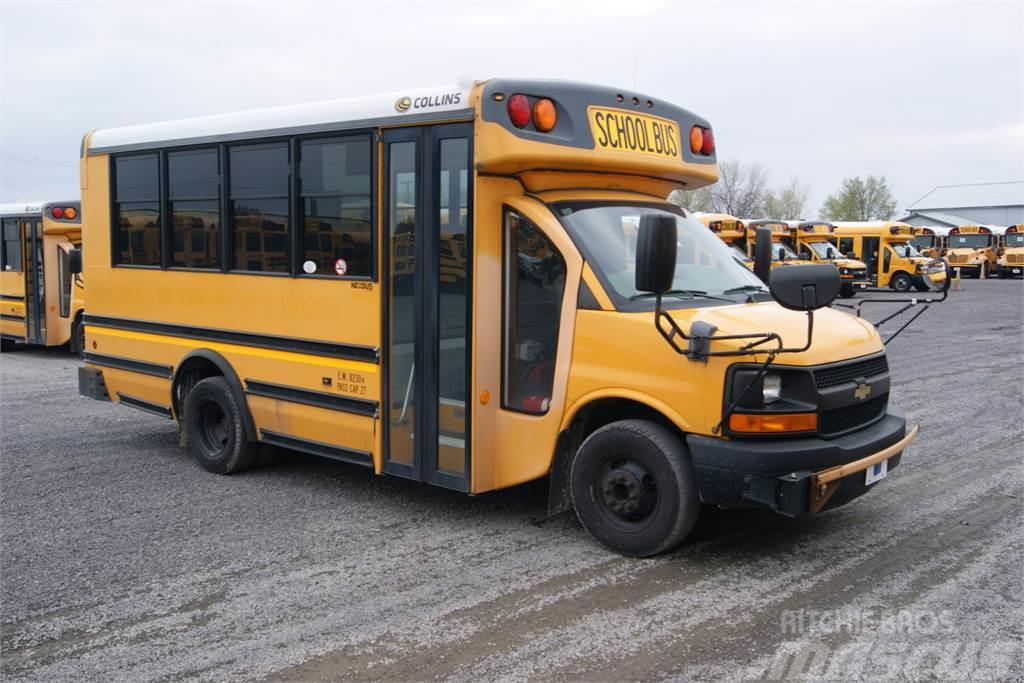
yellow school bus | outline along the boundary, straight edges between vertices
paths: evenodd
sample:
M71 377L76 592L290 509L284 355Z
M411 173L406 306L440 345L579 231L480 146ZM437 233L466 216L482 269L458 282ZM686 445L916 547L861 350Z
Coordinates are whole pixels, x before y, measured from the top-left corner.
M747 252L746 239L746 229L741 221L737 218L728 214L695 212L692 216L706 226L732 250L736 259L749 269L753 270L754 262Z
M889 287L898 292L907 292L913 288L927 292L928 286L923 277L929 259L916 250L913 245L915 235L913 226L899 222L869 221L865 222L836 222L834 232L838 241L839 251L845 254L853 254L866 264L872 285L880 288Z
M82 234L81 206L78 201L58 202L24 202L0 205L0 229L2 233L2 246L0 250L0 338L4 351L12 349L15 343L45 346L56 346L70 343L72 351L79 352L81 343L81 317L84 306L84 283L81 277L73 277L69 268L69 256L71 249L81 246Z
M947 245L947 239L951 229L950 227L938 226L920 226L914 228L915 239L910 243L923 255L929 258L934 259L941 258L945 256Z
M753 257L755 244L758 228L766 228L770 231L772 243L771 248L771 267L774 268L781 265L804 265L811 262L806 259L801 259L795 251L786 243L789 236L790 228L787 222L783 220L765 219L744 219L742 223L745 230L746 249L749 256Z
M661 197L714 183L718 175L711 124L666 101L625 90L570 82L496 79L461 86L89 132L84 138L81 183L88 230L83 265L91 289L79 393L175 420L196 463L214 473L231 473L250 467L262 443L365 466L379 475L400 476L476 495L549 476L551 512L573 509L596 540L626 555L647 556L670 550L687 537L703 502L724 507L756 506L795 516L841 505L868 491L894 466L917 433L889 401L890 375L883 343L873 326L828 306L840 286L834 267L777 269L769 291L707 228ZM217 223L216 259L181 263L171 249L178 226L192 226L196 215ZM304 233L312 222L369 247L368 257L307 248Z
M958 269L963 277L986 278L997 269L997 251L1005 228L991 225L965 225L952 228L948 233L945 259L954 270Z
M857 290L863 289L871 285L865 263L838 251L833 225L825 221L786 221L790 228L789 245L793 247L799 257L815 262L824 262L833 264L839 271L842 285L839 295L848 298L854 296Z
M1017 277L1024 275L1024 225L1016 224L1007 227L1003 236L1002 245L999 249L997 263L997 273L1000 278Z

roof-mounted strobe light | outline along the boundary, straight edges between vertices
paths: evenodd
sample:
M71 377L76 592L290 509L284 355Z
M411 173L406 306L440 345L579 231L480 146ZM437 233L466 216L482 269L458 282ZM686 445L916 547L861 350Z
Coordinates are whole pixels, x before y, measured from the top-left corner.
M508 99L507 106L508 117L515 127L519 128L523 128L530 122L531 116L531 107L528 99L525 95L519 94L514 94Z

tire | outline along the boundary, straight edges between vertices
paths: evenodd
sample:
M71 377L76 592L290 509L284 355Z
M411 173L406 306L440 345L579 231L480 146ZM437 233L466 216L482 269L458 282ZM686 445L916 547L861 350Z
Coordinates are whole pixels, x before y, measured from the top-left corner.
M921 283L914 283L914 287L917 291L924 292L928 292L929 288L927 284Z
M621 554L634 557L648 557L668 551L679 545L691 531L699 515L700 501L694 473L686 447L678 437L666 428L645 420L623 420L599 428L583 442L573 459L570 476L570 487L573 506L582 525L602 545Z
M77 354L80 359L84 359L85 351L85 331L81 316L77 316L73 324L71 331L71 351Z
M229 474L243 470L251 466L258 453L260 444L247 439L242 410L230 388L228 382L221 376L204 378L194 385L186 398L182 418L186 429L189 448L193 457L200 466L212 473Z
M13 340L7 339L0 339L0 352L4 352L4 353L12 351L14 349L15 343Z
M896 274L895 274L890 282L890 286L893 290L901 293L910 291L913 283L909 275L901 272Z
M840 290L839 295L842 298L851 298L855 296L856 292L852 286L853 285L843 285Z

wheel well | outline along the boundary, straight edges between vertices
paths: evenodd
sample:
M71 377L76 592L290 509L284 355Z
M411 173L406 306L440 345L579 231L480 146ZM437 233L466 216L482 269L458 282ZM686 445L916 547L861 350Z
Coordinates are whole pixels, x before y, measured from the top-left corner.
M176 371L172 385L172 404L175 416L180 419L180 410L185 397L196 383L209 377L218 376L223 376L223 373L212 360L201 356L193 356L186 359Z
M685 435L674 423L656 409L634 400L621 398L602 398L589 403L577 412L567 429L560 433L553 458L549 484L548 514L553 515L571 509L571 499L569 491L569 472L573 456L586 438L605 425L621 420L630 419L643 419L663 426L683 440Z

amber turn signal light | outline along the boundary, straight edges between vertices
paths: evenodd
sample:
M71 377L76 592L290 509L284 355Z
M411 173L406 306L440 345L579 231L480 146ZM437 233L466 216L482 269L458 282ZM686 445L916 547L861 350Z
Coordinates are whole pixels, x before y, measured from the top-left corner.
M690 133L690 148L692 153L699 154L703 146L703 132L701 128L697 126L692 126Z
M68 219L72 219L76 218L77 214L76 209L72 207L64 208L64 218Z
M541 98L536 101L533 107L532 114L534 125L536 129L542 132L549 132L554 128L557 122L557 112L554 104L551 99Z
M729 427L731 431L739 433L782 433L814 431L818 428L818 417L816 413L799 413L777 414L770 413L752 414L733 413L729 419Z

